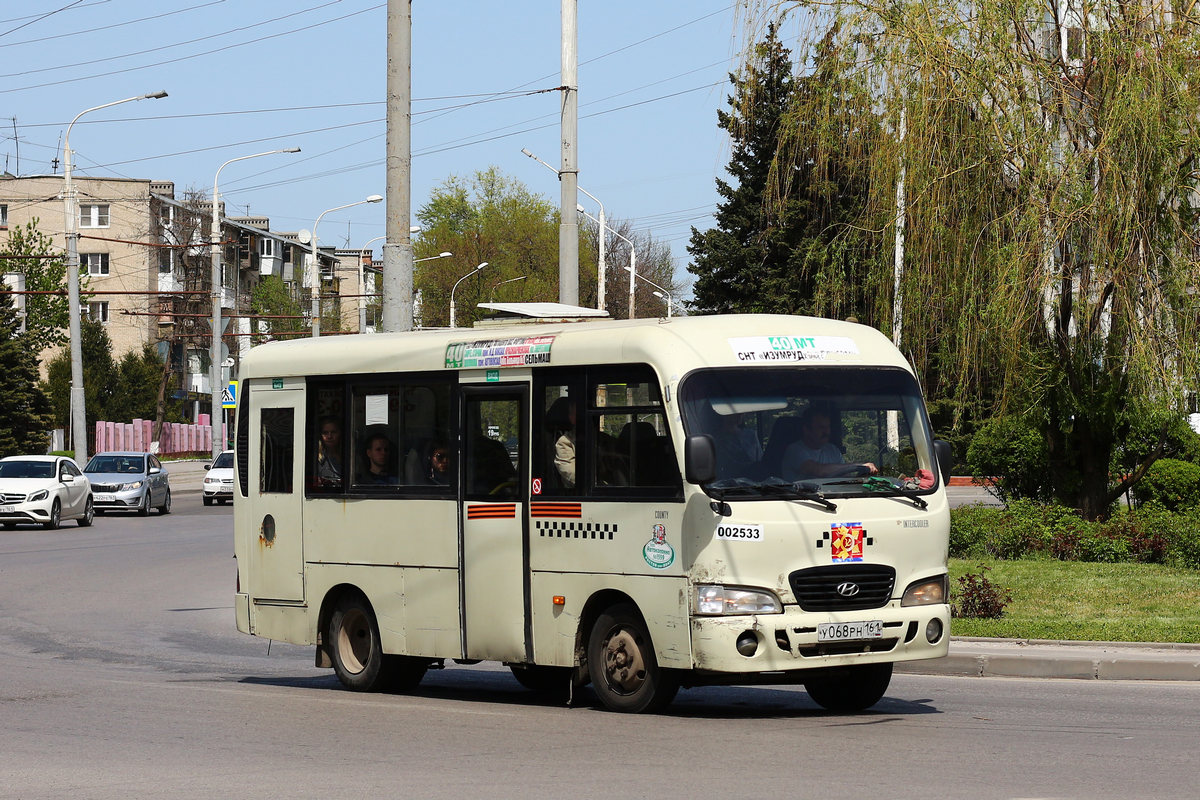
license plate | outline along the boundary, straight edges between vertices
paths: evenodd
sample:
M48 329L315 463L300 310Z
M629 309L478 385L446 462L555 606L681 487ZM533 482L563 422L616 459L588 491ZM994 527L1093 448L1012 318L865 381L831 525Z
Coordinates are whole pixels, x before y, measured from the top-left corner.
M114 497L110 494L94 494L94 502L112 502Z
M881 620L829 623L818 623L818 642L831 641L839 641L881 638L883 633L883 624Z
M14 512L14 506L8 505L0 505L0 514L9 514Z

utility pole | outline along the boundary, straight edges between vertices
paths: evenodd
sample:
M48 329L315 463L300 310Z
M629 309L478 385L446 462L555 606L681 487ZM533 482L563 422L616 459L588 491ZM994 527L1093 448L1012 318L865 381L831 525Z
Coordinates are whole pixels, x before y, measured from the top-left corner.
M381 328L385 332L413 330L413 252L410 228L411 204L411 0L387 0L387 40L386 181L385 240L383 248Z
M578 136L577 33L577 0L561 0L561 36L562 40L561 63L562 102L561 111L561 167L559 171L561 184L559 255L559 303L578 306L579 301L578 283L579 271L577 200L578 172L577 154Z

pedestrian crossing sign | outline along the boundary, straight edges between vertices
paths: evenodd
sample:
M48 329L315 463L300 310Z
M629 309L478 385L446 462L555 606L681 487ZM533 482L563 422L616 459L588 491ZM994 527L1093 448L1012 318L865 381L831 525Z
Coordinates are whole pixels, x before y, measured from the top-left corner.
M230 381L222 391L222 408L228 409L236 407L236 401L238 381Z

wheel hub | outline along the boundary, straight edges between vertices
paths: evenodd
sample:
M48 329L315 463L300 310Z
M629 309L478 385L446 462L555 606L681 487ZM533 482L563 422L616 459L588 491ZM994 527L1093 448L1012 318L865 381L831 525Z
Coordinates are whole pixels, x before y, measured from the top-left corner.
M608 684L614 689L627 694L637 691L646 680L646 671L640 645L629 631L623 629L616 632L607 640L604 653L604 669Z

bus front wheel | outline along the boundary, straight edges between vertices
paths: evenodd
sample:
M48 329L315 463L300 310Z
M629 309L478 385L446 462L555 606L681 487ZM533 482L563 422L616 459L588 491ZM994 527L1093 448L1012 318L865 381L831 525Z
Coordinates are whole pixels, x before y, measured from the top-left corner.
M384 659L377 622L370 606L362 596L352 594L341 597L330 618L328 634L328 647L336 674L340 682L348 689L356 691L376 691L382 688Z
M876 704L884 695L890 683L893 665L888 663L851 666L839 675L805 682L805 688L812 700L827 710L841 712L862 711Z
M589 671L594 690L604 706L613 711L636 713L661 710L671 702L679 688L677 680L658 665L650 635L642 618L634 605L625 603L613 606L599 616L590 634L587 654Z

